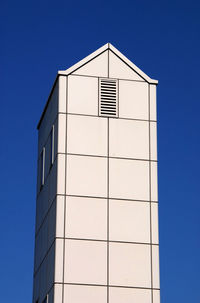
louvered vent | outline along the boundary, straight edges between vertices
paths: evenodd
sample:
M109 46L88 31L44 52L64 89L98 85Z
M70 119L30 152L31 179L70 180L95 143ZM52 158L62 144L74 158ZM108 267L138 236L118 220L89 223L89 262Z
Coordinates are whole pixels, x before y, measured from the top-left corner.
M109 79L100 79L99 88L99 115L102 116L117 117L118 115L118 89L117 80Z

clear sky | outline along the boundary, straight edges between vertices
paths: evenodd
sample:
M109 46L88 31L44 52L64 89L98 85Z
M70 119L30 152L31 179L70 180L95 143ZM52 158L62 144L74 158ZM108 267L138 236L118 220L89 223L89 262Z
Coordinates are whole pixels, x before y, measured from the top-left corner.
M200 86L199 82L200 56L200 1L137 1L133 0L69 1L1 1L0 16L1 44L0 48L1 124L1 146L0 150L1 162L0 176L1 194L0 228L1 232L0 267L0 301L8 303L18 302L25 303L31 302L32 291L36 179L37 134L36 126L58 70L66 69L107 42L110 42L147 74L151 77L159 80L158 93L158 155L159 159L160 243L161 293L162 303L200 303L200 158Z

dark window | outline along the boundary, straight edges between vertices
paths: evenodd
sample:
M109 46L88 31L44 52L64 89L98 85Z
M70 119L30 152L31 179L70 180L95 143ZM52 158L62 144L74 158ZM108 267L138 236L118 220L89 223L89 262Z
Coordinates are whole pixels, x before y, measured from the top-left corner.
M50 168L53 164L54 160L54 125L53 125L51 130L50 137Z

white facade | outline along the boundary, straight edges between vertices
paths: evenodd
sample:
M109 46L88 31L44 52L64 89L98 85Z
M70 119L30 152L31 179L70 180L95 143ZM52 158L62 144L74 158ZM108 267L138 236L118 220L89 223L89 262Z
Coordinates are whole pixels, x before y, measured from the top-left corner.
M59 72L38 126L39 133L38 142L38 175L35 251L33 302L66 303L160 303L158 221L157 168L157 155L156 80L151 79L110 44L108 43L66 71Z

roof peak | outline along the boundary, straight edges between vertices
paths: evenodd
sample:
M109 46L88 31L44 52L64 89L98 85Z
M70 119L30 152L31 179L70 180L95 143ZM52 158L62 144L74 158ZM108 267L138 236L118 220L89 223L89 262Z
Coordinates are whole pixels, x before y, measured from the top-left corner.
M133 63L126 57L116 48L109 42L108 42L102 46L95 51L66 70L58 71L58 74L61 75L69 75L71 74L81 67L86 64L90 61L94 59L106 51L109 50L111 51L125 63L134 71L138 74L146 81L149 83L153 84L157 84L159 82L156 80L152 79L147 75Z

